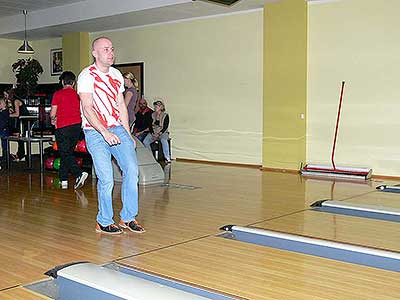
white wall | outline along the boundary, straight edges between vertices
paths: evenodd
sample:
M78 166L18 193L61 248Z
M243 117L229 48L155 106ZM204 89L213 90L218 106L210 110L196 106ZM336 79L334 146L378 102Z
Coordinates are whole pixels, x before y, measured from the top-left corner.
M340 1L309 4L309 58L307 138L307 161L329 163L341 81L346 81L346 85L336 155L336 164L351 166L365 166L373 168L374 174L393 175L400 176L400 139L398 138L400 126L400 73L400 20L398 16L400 9L400 0L345 0Z
M116 48L117 63L145 61L145 93L150 103L156 95L164 98L171 118L172 157L251 164L261 164L262 133L262 96L263 78L262 74L263 62L263 15L261 11L195 20L92 34L91 39L103 35L111 38Z

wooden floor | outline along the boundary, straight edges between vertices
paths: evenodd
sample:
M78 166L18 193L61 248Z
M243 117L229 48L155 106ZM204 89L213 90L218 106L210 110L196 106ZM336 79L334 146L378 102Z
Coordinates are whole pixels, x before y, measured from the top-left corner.
M198 187L193 189L187 189L172 185L168 187L148 187L140 189L140 214L138 218L148 231L142 235L128 233L118 236L106 236L95 233L94 228L97 209L96 183L89 180L81 191L62 190L52 185L57 175L49 172L44 175L21 173L0 176L0 227L2 251L0 258L0 299L46 299L23 289L22 285L46 278L43 273L56 265L77 261L90 261L96 263L116 261L123 264L245 299L400 299L400 277L398 273L233 241L215 237L220 227L227 224L248 225L349 243L363 245L400 252L400 224L396 223L310 211L308 206L317 200L326 199L382 205L392 207L400 203L400 195L377 192L374 188L383 182L371 182L364 184L307 179L295 174L271 172L262 172L256 169L174 162L170 171L170 183ZM117 223L120 206L120 185L116 185L114 192L115 219Z

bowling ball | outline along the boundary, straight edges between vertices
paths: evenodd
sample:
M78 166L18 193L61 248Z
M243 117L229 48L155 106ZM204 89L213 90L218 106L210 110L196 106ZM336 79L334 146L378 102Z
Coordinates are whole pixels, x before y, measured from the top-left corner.
M82 140L81 148L81 152L83 153L87 153L87 149L86 142L85 140Z
M54 151L58 151L58 145L56 141L55 141L52 146L52 147Z
M55 170L59 170L60 166L60 158L56 158L54 161L53 165Z
M49 187L53 185L54 181L54 177L49 176L45 176L45 183L47 187Z
M82 168L83 163L83 159L80 157L76 157L76 161L79 167Z
M51 170L55 169L54 168L54 163L55 157L50 157L46 159L45 164L45 168Z
M86 143L85 140L80 140L79 142L78 140L77 146L77 150L76 150L77 152L86 153L87 151L86 147Z
M60 178L56 177L58 178L54 178L53 185L54 183L54 187L59 188L61 183Z

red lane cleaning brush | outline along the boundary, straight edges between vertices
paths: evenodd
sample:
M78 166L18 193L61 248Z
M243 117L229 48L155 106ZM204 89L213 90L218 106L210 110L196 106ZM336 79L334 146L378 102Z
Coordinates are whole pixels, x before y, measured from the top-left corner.
M340 177L361 179L365 180L370 178L372 174L372 169L368 168L341 167L337 167L334 160L340 119L343 99L345 83L345 81L342 81L340 95L339 104L336 121L334 138L333 143L331 155L331 162L332 166L328 166L313 164L306 164L300 171L301 175L312 176Z

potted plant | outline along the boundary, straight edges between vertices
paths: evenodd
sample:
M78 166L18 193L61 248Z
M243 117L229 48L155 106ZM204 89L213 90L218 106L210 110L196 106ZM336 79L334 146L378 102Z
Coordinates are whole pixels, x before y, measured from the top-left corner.
M19 97L24 98L28 98L33 95L38 84L39 75L43 73L43 69L38 60L31 58L26 59L19 59L12 65L12 69L15 74L17 80L16 93Z

